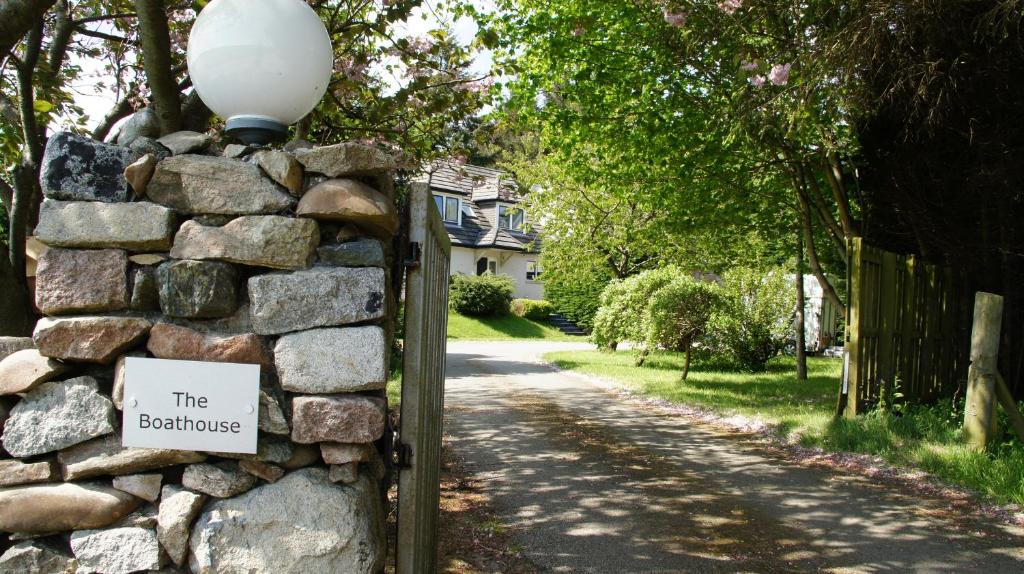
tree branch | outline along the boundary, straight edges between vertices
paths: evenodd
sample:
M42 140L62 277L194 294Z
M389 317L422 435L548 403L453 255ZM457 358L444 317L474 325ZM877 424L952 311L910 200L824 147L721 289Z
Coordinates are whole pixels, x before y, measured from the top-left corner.
M847 236L851 237L860 236L859 230L852 216L848 193L842 179L843 173L838 157L835 152L826 152L824 156L824 170L838 208L843 229Z
M103 15L81 18L74 21L75 27L85 24L109 20L133 18L137 16L135 13L119 13L115 14Z
M834 245L844 259L846 255L845 237L842 229L829 208L822 193L815 174L809 172L809 168L801 162L800 166L801 178L805 183L805 189L809 190L809 201L814 205L818 219L825 227Z
M36 27L30 31L26 43L25 53L18 66L17 75L18 79L19 103L23 136L25 148L23 155L25 161L38 162L42 155L41 143L39 135L39 127L36 120L34 107L35 95L34 85L35 69L40 56L43 36L43 25L41 21Z
M134 112L127 95L116 103L113 109L111 109L93 131L91 137L96 140L101 141L105 140L110 131L117 122Z
M76 30L82 35L106 40L117 43L122 43L129 42L127 38L92 30L82 27L77 27Z
M813 222L811 215L811 207L808 203L808 199L805 192L801 187L793 173L795 191L798 197L800 207L801 225L803 230L808 262L824 293L836 307L846 314L846 307L838 296L833 286L824 273L819 260L814 242Z
M182 125L180 93L172 70L169 31L166 8L163 0L135 0L139 26L139 34L143 57L143 62L161 132L164 135L181 130Z
M47 58L48 68L41 83L49 90L55 88L59 70L63 64L72 35L74 31L74 26L70 16L70 8L67 0L60 0L56 7L56 21Z

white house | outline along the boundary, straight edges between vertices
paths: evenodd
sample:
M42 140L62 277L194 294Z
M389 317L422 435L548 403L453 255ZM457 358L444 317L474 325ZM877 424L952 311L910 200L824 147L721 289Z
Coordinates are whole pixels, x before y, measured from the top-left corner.
M843 345L842 312L825 296L824 291L816 276L808 274L804 276L805 318L805 342L807 351L814 353L821 352L829 347ZM795 282L795 275L788 277Z
M516 183L506 174L498 170L470 165L457 165L451 162L437 162L415 180L428 183L452 244L451 274L479 275L488 272L508 275L514 279L516 298L542 299L544 295L540 263L540 240L535 226L529 226L524 213L518 205L521 200Z

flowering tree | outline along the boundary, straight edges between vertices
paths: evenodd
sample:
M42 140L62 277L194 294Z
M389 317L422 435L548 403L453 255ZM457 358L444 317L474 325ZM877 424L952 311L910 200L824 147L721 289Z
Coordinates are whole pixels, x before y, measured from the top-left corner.
M541 134L543 149L569 176L616 192L642 185L646 194L661 205L672 206L674 216L694 228L735 231L750 223L778 238L797 225L804 235L808 261L831 299L842 304L824 273L822 242L834 249L834 259L843 259L846 238L858 235L857 208L849 192L853 171L846 160L855 150L840 77L831 65L837 30L850 14L830 2L791 3L773 0L724 1L688 0L622 2L571 0L506 0L503 12L487 21L503 40L498 60L513 77L508 116Z

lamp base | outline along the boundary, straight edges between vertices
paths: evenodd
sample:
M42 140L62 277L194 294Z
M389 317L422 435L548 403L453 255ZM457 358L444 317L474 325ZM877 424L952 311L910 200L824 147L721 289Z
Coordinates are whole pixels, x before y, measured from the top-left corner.
M248 145L264 145L276 141L284 140L288 132L287 126L269 119L249 117L234 117L227 120L225 133Z

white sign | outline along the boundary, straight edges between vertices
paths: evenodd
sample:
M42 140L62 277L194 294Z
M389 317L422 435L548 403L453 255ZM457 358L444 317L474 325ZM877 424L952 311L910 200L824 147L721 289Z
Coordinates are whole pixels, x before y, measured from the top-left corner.
M259 399L259 365L136 358L128 357L125 362L125 372L122 445L126 447L139 447L255 454L257 450L257 434Z

